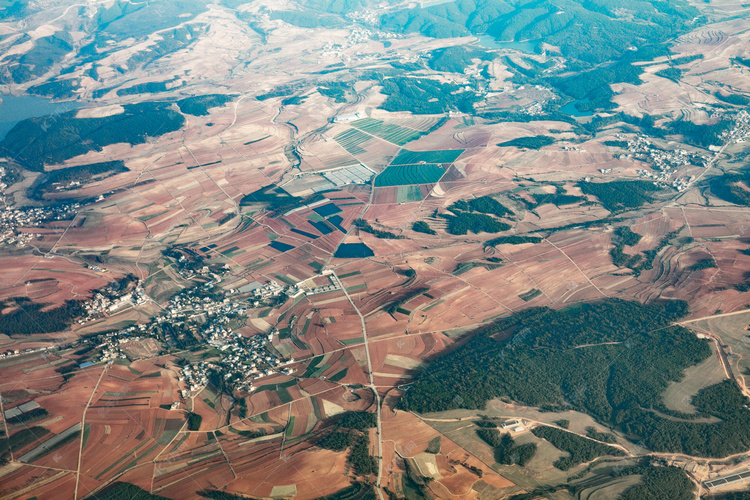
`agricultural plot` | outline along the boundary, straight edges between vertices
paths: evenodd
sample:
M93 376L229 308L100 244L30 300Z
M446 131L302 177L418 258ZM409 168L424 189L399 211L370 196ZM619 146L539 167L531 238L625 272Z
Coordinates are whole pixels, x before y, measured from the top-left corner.
M328 203L328 204L317 206L312 210L317 213L323 217L327 217L331 215L337 214L343 211L333 203Z
M371 136L355 129L350 129L335 135L334 140L350 153L353 155L360 155L365 153L366 151L362 146L374 139Z
M420 186L412 185L407 186L398 186L397 191L397 203L404 203L420 201L423 199L421 191Z
M402 150L398 155L391 163L391 165L406 165L422 163L431 163L435 164L440 163L453 163L464 151L464 149L456 149L453 150L419 151L414 151Z
M389 124L382 121L370 118L365 118L352 122L352 126L360 130L395 144L402 146L421 137L425 133L408 128L393 124Z
M387 167L375 180L375 187L400 186L434 183L438 181L445 174L445 170L437 165L433 164L410 164Z
M343 186L349 184L364 184L368 183L374 174L374 172L360 164L349 167L326 172L321 175L337 187Z

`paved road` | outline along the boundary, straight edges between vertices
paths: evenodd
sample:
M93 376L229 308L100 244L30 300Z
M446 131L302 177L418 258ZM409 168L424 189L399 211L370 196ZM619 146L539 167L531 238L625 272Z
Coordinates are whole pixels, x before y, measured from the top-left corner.
M363 335L367 364L367 369L370 382L368 386L374 394L376 403L378 455L377 457L378 469L376 487L380 500L384 500L381 487L382 477L382 432L381 409L381 400L377 388L374 383L373 370L369 349L368 340L365 321L364 317L353 301L334 271L332 275L350 303L360 318Z

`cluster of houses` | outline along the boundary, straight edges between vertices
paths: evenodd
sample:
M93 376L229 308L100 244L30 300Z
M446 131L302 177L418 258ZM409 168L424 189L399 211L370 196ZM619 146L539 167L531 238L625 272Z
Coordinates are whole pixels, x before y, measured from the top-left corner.
M181 277L187 280L198 278L203 278L217 281L221 281L221 276L231 269L227 264L219 265L201 265L204 259L191 250L185 249L184 251L192 253L191 258L186 257L184 254L179 256L176 261L174 268Z
M648 163L656 170L661 171L668 179L670 171L679 167L694 164L702 164L706 158L697 154L691 153L684 149L665 150L661 149L654 145L650 139L644 135L640 135L634 139L627 141L627 145L628 154L619 155L621 159L626 158L631 158ZM621 137L619 133L617 138Z
M141 340L139 333L145 333L147 329L147 324L135 325L118 332L111 332L104 334L104 338L99 340L102 341L98 347L103 347L98 360L104 362L109 362L119 358L127 358L126 354L122 350L121 345L133 341L137 341ZM79 367L85 367L83 363Z
M701 155L679 148L672 150L666 150L658 148L647 136L642 135L627 141L627 147L628 153L619 155L620 159L630 158L647 163L654 169L650 171L643 169L636 171L640 176L654 181L659 185L669 185L676 190L681 192L688 188L695 176L675 178L671 178L679 167L691 165L704 165L709 159L709 155ZM622 139L621 135L617 133L617 138Z
M8 358L20 355L26 355L39 352L45 352L57 346L40 346L42 347L28 348L22 350L16 349L10 349L0 354L0 359Z
M82 324L100 318L108 314L115 313L123 309L143 304L149 301L150 299L143 289L140 281L137 281L134 288L121 295L113 294L107 294L100 292L96 292L91 299L84 304L87 315L77 321Z
M679 167L689 165L708 165L712 159L710 155L701 155L689 152L683 149L663 150L653 145L651 141L645 136L640 136L635 139L628 141L628 154L620 155L620 159L631 158L649 163L658 172L653 172L645 170L638 170L638 174L643 177L652 179L659 183L670 185L678 191L684 191L690 186L695 176L677 178L670 180L675 170ZM727 143L743 143L750 134L750 114L743 110L734 116L734 125L732 129L722 134L722 142ZM723 149L718 145L713 145L708 148L716 155Z
M16 208L12 205L7 205L0 210L0 244L24 247L40 235L27 229L37 227L48 221L70 219L76 214L79 207L78 203L45 207L36 207Z
M727 133L727 141L734 143L744 143L747 138L750 137L750 113L744 110L742 110L735 115L734 120L734 128Z
M209 362L186 363L183 367L181 379L184 383L183 396L187 397L199 390L208 383L210 370L216 372L235 389L252 390L253 380L277 372L289 374L290 370L284 366L292 361L283 361L267 347L276 331L247 338L234 331L228 324L234 318L245 312L248 307L241 302L232 300L220 289L215 287L220 278L192 288L184 290L173 297L161 313L146 324L134 325L120 331L105 334L99 361L109 361L126 357L122 344L145 337L162 337L172 348L187 344L195 345L206 344L215 349L214 353L217 358ZM293 287L285 287L274 281L269 282L253 290L255 299L270 299L290 291ZM188 342L175 337L176 332L188 332L191 337ZM128 300L141 288L139 283L135 289L120 298Z

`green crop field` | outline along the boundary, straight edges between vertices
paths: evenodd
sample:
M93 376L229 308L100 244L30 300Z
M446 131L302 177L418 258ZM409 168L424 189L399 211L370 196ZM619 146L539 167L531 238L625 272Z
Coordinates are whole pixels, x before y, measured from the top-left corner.
M456 150L444 150L417 152L414 151L402 150L398 155L391 163L391 165L404 165L420 163L452 163L465 151L462 149L458 149Z
M416 165L405 165L391 166L385 169L375 180L375 187L400 186L431 183L437 182L446 171L442 168L433 164L420 164Z
M356 129L350 129L336 135L333 139L337 142L352 155L362 154L366 151L360 146L373 139L372 137Z
M397 202L400 203L422 201L422 194L419 186L413 185L407 186L399 186L397 189Z
M397 145L402 146L421 137L425 133L397 125L384 123L383 121L370 118L365 118L352 122L352 126L358 129Z

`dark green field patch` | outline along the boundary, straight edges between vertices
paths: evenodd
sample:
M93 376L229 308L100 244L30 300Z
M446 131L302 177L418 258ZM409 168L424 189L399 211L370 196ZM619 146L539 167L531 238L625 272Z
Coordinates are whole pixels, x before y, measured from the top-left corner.
M438 181L444 175L445 170L437 165L431 164L418 164L414 165L406 165L392 166L385 169L375 180L375 187L403 186L408 185L433 183Z
M391 165L406 165L422 163L452 163L465 151L462 149L458 149L456 150L448 150L426 151L420 152L414 151L402 150L391 163Z

